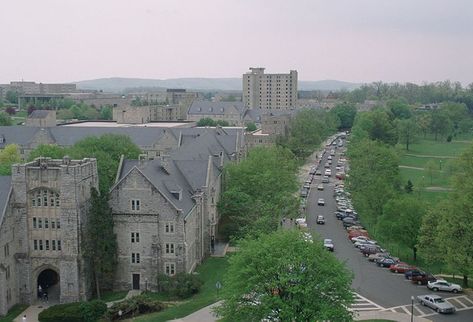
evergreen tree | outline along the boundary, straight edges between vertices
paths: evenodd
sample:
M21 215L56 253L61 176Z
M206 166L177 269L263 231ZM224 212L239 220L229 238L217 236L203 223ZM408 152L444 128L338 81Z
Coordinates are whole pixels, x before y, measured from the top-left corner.
M90 274L90 282L94 283L97 297L100 299L100 290L110 286L117 262L117 245L116 236L113 231L113 220L111 210L108 204L108 196L99 194L95 188L91 188L91 200L87 220L83 234L82 244L83 254L86 261L86 265Z

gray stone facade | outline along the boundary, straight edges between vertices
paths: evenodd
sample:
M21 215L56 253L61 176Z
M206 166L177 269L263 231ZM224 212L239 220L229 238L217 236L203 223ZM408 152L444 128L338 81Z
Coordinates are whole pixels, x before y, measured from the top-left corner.
M1 210L0 215L0 285L0 316L5 314L16 303L32 304L37 300L38 284L50 293L50 300L62 303L82 300L87 298L88 292L80 247L82 226L84 222L90 197L90 187L98 187L97 165L95 159L72 160L66 157L61 160L52 160L48 158L39 158L29 163L13 165L10 184L2 186L0 193ZM4 176L0 181L7 182ZM8 191L7 198L4 191Z
M25 126L36 127L51 127L56 126L56 111L54 110L35 110L27 117Z

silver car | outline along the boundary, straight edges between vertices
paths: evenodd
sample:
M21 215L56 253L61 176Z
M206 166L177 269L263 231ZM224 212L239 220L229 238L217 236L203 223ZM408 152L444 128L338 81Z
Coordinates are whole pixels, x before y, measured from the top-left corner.
M449 281L439 279L435 281L429 281L427 285L428 288L434 291L447 291L455 293L461 292L462 291L462 287L457 284L447 282Z
M454 306L450 303L446 301L441 297L437 295L432 294L430 295L425 295L417 296L417 298L421 305L430 307L439 313L454 313L456 310Z

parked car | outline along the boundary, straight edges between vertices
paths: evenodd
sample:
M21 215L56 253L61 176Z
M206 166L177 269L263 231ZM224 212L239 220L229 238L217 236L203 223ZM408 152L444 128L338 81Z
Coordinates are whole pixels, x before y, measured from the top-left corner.
M363 242L368 241L372 244L376 244L377 242L365 236L358 236L353 238L350 240L354 243L359 242Z
M461 292L462 291L462 287L460 285L448 282L449 281L438 279L440 280L432 281L428 282L427 285L428 288L434 291L449 291L455 293Z
M324 185L322 184L320 184L317 186L317 190L322 191L324 190Z
M427 285L429 281L436 281L437 279L436 277L429 273L423 273L425 274L414 276L412 276L411 281L412 283L420 285Z
M332 239L324 239L324 244L323 244L326 249L328 249L328 250L333 252L334 250L334 245Z
M308 189L306 188L302 188L300 192L300 196L304 198L306 198L308 195Z
M307 226L306 218L296 218L295 221L297 226L301 228L306 228Z
M414 269L414 267L406 263L400 262L402 263L397 263L390 266L389 269L391 272L398 273L405 273L406 271Z
M324 176L322 179L322 183L329 183L329 179L328 176Z
M316 172L316 167L311 167L309 173L311 175L315 174Z
M368 257L369 255L377 253L381 251L380 247L376 245L364 245L361 249L360 247L361 252L363 255Z
M369 255L368 260L375 263L383 259L388 258L392 259L396 262L399 262L399 259L396 257L392 257L389 253L385 252L380 252L373 254Z
M326 176L330 177L331 175L331 170L330 169L326 169L325 172L325 176Z
M319 198L317 204L320 206L324 206L325 204L325 202L323 198Z
M417 296L417 300L419 301L421 305L430 307L439 313L455 313L456 309L452 304L446 301L441 297L437 295L432 294L430 295L423 295Z
M418 276L426 273L418 269L413 269L405 272L404 275L406 279L411 280L413 276Z
M385 267L388 268L392 265L398 263L392 258L385 258L381 259L376 262L377 266L381 267Z
M325 224L325 220L324 216L320 215L318 216L317 217L316 223L319 224Z
M344 229L345 228L347 228L351 226L357 225L360 223L357 221L352 217L346 217L342 219Z
M320 176L322 175L322 171L321 170L317 170L315 173L315 175Z
M337 173L336 174L336 178L340 180L344 180L346 176L345 173L339 172Z
M364 236L369 237L368 232L365 230L350 230L348 234L348 239L350 240L355 237L360 236Z

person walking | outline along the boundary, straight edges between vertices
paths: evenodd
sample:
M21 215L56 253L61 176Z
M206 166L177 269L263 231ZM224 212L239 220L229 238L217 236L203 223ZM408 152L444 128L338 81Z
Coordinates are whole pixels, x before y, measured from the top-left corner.
M22 322L27 322L26 313L22 318Z
M41 285L38 285L38 298L42 299L40 298L42 298L42 293L43 291Z

